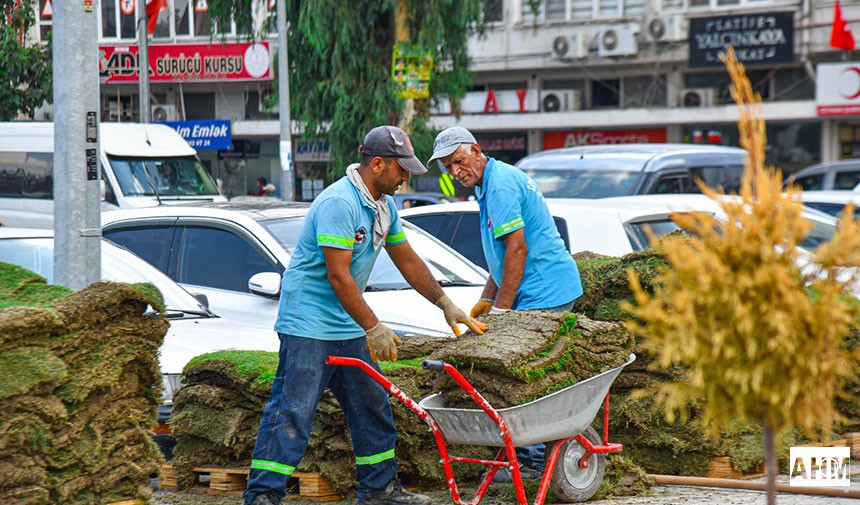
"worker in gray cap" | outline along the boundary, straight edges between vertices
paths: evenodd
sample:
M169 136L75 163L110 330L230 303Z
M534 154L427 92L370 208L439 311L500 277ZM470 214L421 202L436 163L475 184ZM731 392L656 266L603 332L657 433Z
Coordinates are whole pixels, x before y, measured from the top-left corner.
M280 504L285 495L287 482L307 449L316 406L325 389L329 388L345 411L356 460L358 505L428 505L430 497L406 491L396 478L395 443L397 437L387 391L358 368L325 365L327 355L360 358L381 373L377 360L396 361L398 336L377 318L362 296L373 266L382 246L411 287L442 309L445 319L459 337L458 322L480 334L488 327L459 309L445 294L427 266L408 244L391 195L413 175L425 174L426 168L415 156L408 134L394 126L380 126L368 132L360 149L361 163L348 166L346 176L325 189L315 200L306 217L289 265L283 276L279 310L275 326L280 340L279 363L269 400L264 409L251 464L248 487L244 494L245 504L262 505Z
M512 310L544 310L563 311L570 310L574 302L583 292L578 268L557 230L554 220L536 183L518 168L484 155L474 136L466 128L456 126L440 131L435 140L433 153L427 165L437 162L462 185L474 188L479 207L479 226L483 250L490 274L480 299L471 310L472 318L487 313L500 313ZM516 449L524 477L539 477L543 466L543 444ZM504 469L497 473L495 481L510 480L510 474Z

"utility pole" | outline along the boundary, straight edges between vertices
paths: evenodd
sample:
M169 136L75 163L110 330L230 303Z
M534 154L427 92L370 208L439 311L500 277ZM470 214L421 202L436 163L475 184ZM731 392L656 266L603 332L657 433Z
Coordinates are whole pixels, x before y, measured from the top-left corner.
M53 185L55 207L54 212L54 282L78 291L101 279L100 178L98 149L99 117L99 89L97 32L98 3L90 0L54 2L53 27L54 132Z
M280 132L279 154L281 169L281 199L287 201L295 201L294 186L294 174L292 162L291 126L289 84L288 47L288 32L286 6L286 0L276 0L277 6L278 48L278 93Z
M149 71L148 52L148 27L145 0L137 0L137 6L138 18L137 23L138 45L139 43L138 54L139 92L140 122L146 124L151 122L151 115L148 69Z

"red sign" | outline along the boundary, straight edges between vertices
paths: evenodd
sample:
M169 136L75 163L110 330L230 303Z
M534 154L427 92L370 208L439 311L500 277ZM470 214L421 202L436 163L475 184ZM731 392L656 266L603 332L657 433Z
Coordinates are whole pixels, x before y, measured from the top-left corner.
M589 145L640 143L665 143L667 139L666 129L637 129L635 130L581 130L558 132L544 132L544 149L548 149Z
M149 65L151 82L245 81L272 80L271 59L268 42L256 43L229 43L225 45L191 44L149 45ZM135 82L139 80L137 46L99 46L99 74L102 82Z

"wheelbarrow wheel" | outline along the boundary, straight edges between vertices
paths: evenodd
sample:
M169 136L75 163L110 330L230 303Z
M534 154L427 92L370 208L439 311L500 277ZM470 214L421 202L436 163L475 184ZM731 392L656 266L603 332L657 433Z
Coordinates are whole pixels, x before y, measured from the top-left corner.
M563 443L559 450L558 460L551 479L551 488L554 494L563 502L587 501L596 493L602 481L605 470L605 454L592 454L589 459L587 468L580 468L579 464L586 451L582 445L578 443L576 439L572 439ZM581 433L594 445L600 445L603 441L596 431L590 427ZM548 457L554 445L558 444L558 441L546 442L546 457Z

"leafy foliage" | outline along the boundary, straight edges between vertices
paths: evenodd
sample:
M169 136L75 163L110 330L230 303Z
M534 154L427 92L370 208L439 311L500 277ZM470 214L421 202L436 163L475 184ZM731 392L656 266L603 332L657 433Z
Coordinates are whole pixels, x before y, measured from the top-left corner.
M20 34L26 33L34 26L37 3L33 0L24 0L21 7L13 9L17 0L0 0L0 15L3 19L0 23L0 120L5 121L13 119L22 114L30 116L43 102L52 100L52 59L50 38L42 43L31 46L22 45L19 39Z
M660 275L653 296L644 291L635 275L629 276L636 303L626 305L638 320L627 323L630 330L645 337L643 345L657 356L655 364L663 368L678 364L689 368L685 381L662 384L657 397L670 419L691 402L704 398L701 413L704 422L715 434L732 429L733 421L757 422L778 435L795 426L815 436L820 429L828 433L838 416L833 402L844 380L855 372L857 353L846 348L842 341L859 312L849 290L857 287L857 270L844 268L860 266L860 224L844 213L835 237L810 254L799 247L812 227L802 216L798 188L791 188L783 195L779 170L763 167L765 139L760 96L754 95L741 65L730 51L725 61L733 80L732 95L741 112L740 128L742 146L750 152L739 196L727 197L700 183L701 191L719 203L725 215L724 223L710 215L675 215L672 220L693 233L691 237L668 236L661 242L671 268Z
M367 131L381 124L399 124L404 117L404 100L398 97L390 75L392 51L397 38L395 19L398 0L287 0L290 104L290 116L302 124L304 137L314 137L327 132L331 146L333 176L343 174L347 165L358 160L357 149ZM408 34L403 41L424 46L432 50L436 67L431 79L429 100L415 100L411 122L404 128L410 133L416 153L421 160L429 157L435 132L428 127L430 105L436 100L453 100L458 104L472 79L468 69L467 38L471 33L483 31L486 2L479 0L410 0L404 4L408 10L405 24ZM217 0L210 3L210 19L213 24L227 23L231 17L243 19L251 9L251 0ZM270 17L260 37L277 26Z

